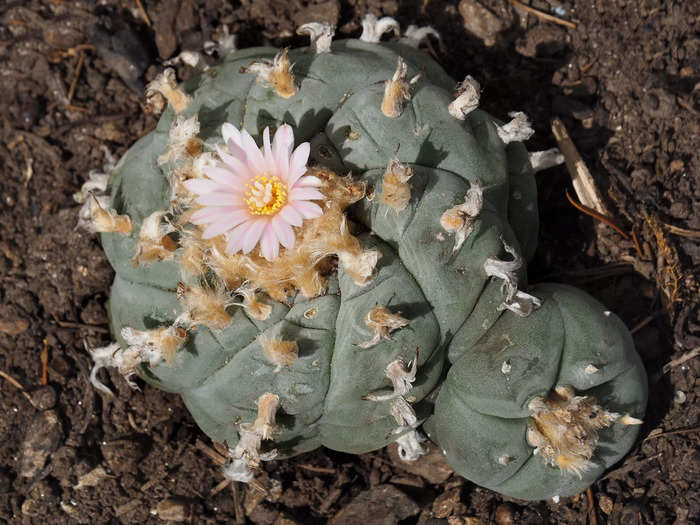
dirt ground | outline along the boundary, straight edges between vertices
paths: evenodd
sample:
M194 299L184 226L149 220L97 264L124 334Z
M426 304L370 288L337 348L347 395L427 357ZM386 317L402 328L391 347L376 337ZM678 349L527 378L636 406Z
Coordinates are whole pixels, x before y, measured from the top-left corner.
M700 521L700 479L698 378L700 337L697 270L700 264L700 43L700 3L680 0L526 0L533 8L575 22L567 27L516 8L513 1L277 0L140 0L88 0L5 0L0 7L0 167L0 521L15 523L159 523L163 517L201 523L312 524L412 524L543 523L686 524ZM119 397L111 400L100 396L88 382L91 362L83 347L109 342L105 304L113 275L96 237L75 229L77 206L72 197L93 170L122 155L133 142L154 127L156 118L144 110L143 86L163 68L162 63L185 50L201 51L207 42L235 33L240 48L256 45L306 45L293 31L302 23L323 18L337 24L339 37L359 36L361 18L367 13L395 16L403 26L430 24L442 34L442 48L433 40L436 58L456 80L473 74L483 86L482 107L501 119L514 109L527 112L538 131L528 145L530 150L553 147L550 119L560 116L604 195L610 214L628 238L570 206L564 194L571 181L564 166L538 174L542 226L539 250L529 269L531 282L554 280L583 287L619 314L632 330L650 378L650 404L640 439L631 453L587 493L558 501L529 503L502 498L449 472L435 454L409 468L399 463L391 449L356 457L322 449L291 460L266 464L268 495L250 486L224 486L210 443L193 422L179 399L146 386L133 392L116 372L109 375ZM189 65L176 68L181 79L195 72Z

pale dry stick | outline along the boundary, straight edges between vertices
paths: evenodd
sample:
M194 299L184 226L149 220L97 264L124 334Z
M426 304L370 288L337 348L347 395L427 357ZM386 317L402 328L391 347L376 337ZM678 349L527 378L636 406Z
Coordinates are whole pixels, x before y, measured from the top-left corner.
M242 504L239 489L239 482L232 482L231 485L233 500L234 504L235 522L237 525L241 525L245 524L245 513Z
M663 432L660 432L656 434L651 434L644 438L644 442L660 437L665 436L676 435L680 435L693 433L700 432L700 427L693 427L695 428L680 429Z
M223 466L226 462L227 459L200 440L198 438L195 444L195 448L203 453L211 459L215 463L220 466Z
M300 464L299 466L300 468L314 473L332 475L336 475L337 471L334 469L319 467L307 464Z
M507 0L516 7L528 12L543 20L551 22L573 29L574 29L578 26L575 23L562 19L539 10L524 4L517 0Z
M209 496L211 497L217 494L230 485L231 482L232 481L228 479L224 479L219 483L210 491Z
M75 70L74 74L69 90L67 97L68 102L70 106L70 104L75 93L76 88L79 77L82 69L85 58L85 53L81 52L79 56L78 63Z
M662 222L660 223L671 233L677 235L686 237L694 239L700 239L700 230L692 230L679 227Z
M50 314L53 318L55 323L61 328L74 329L85 329L95 331L95 332L109 334L109 329L101 326L93 325L82 323L75 322L65 321L60 320L54 313L50 312Z
M642 329L646 326L657 317L661 314L663 314L665 310L658 310L658 311L648 316L632 328L631 328L629 333L634 334Z
M697 347L685 353L681 356L668 362L668 363L663 366L662 371L663 374L667 373L670 369L674 367L682 364L700 355L700 347Z
M566 128L560 118L556 117L552 120L551 127L554 136L557 141L559 149L564 156L566 165L572 180L572 183L580 202L585 206L594 210L600 214L606 217L610 215L604 204L602 197L595 184L595 182L591 174L570 137Z
M31 397L25 390L21 383L14 378L8 374L1 370L0 371L0 377L4 378L14 386L19 389L24 396L31 402Z
M617 469L607 473L607 474L598 480L598 482L611 478L615 478L620 476L628 472L636 469L641 466L654 460L657 460L662 457L663 453L659 453L649 457L640 460L632 461L624 465Z

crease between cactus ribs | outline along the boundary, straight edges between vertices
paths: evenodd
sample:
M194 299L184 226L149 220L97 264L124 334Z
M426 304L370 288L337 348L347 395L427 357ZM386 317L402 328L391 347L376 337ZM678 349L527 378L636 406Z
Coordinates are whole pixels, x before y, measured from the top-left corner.
M413 430L432 409L420 400L437 384L446 349L461 345L450 375L469 347L462 339L479 345L505 322L517 324L510 311L498 311L499 304L518 311L522 298L512 261L499 261L500 254L529 234L526 226L518 225L509 214L512 207L527 215L527 205L532 206L534 197L526 182L518 181L519 197L512 197L509 190L510 180L531 169L528 157L521 146L506 143L525 139L532 132L522 114L513 113L511 122L500 125L478 110L459 113L466 119L455 128L456 117L446 121L436 120L433 108L446 116L452 98L447 94L444 73L437 72L434 65L405 48L389 43L333 42L330 53L315 54L310 62L304 52L292 51L288 56L294 63L299 92L289 93L290 99L267 98L270 88L248 75L231 76L232 71L273 57L276 51L241 52L211 70L192 93L191 106L180 111L184 119L199 113L207 96L228 100L223 107L228 119L243 128L261 130L269 123L297 122L299 133L312 143L321 136L339 164L363 173L362 180L370 182L385 172L397 140L403 145L397 160L415 172L410 178L408 202L399 187L395 206L376 197L372 202L364 200L355 205L355 218L375 233L375 237L363 237L359 246L363 249L368 247L384 254L372 279L352 279L343 271L351 256L340 257L339 285L343 293L340 300L326 295L308 301L288 307L273 303L270 312L256 319L250 308L236 307L228 328L220 333L209 329L190 334L187 344L198 353L177 352L179 364L201 367L187 374L199 374L200 381L194 389L190 378L184 378L183 397L200 424L214 435L219 435L233 426L233 414L241 414L243 424L250 423L252 405L258 398L255 374L261 365L255 356L261 353L260 333L276 338L287 323L294 324L307 305L333 305L329 311L314 314L332 316L322 322L307 317L304 326L333 326L326 336L308 335L325 351L311 350L303 342L298 345L295 359L269 358L262 376L274 387L270 395L280 395L281 434L275 444L286 456L329 442L340 449L368 450L391 440L384 433L412 429L397 438L405 456L420 448L420 439ZM378 386L384 384L384 369L398 358L406 358L406 346L421 337L421 365L416 372L424 378L411 385L410 394L395 396L375 408L359 403L355 397L364 396L376 388L365 376ZM393 132L381 117L378 121L368 108L379 114L384 82L395 74L398 55L402 57L413 75L421 71L427 72L398 117L388 119L399 123ZM484 207L474 214L470 208L464 212L475 228L453 244L441 230L438 219L451 206L456 206L483 176L485 194ZM116 182L121 206L131 215L136 202L133 237L145 227L150 233L145 238L166 245L167 229L149 228L139 215L153 204L146 197L136 194L125 185L134 181L130 165L122 166ZM378 304L392 306L392 313L408 311L409 324L374 342L376 334L368 341L362 323L369 310ZM127 313L119 305L119 295L126 284L122 277L151 283L159 268L168 268L165 261L147 269L130 270L113 262L119 268L110 315L115 327L123 326ZM187 282L191 289L183 295L184 305L174 303L193 319L211 319L204 324L227 321L214 310L203 318L205 309L189 304L204 291ZM604 362L590 359L580 368L591 384L599 384L597 377L627 386L625 377L610 376ZM365 71L342 82L340 74L325 78L320 63L332 68L333 60L341 60L345 67ZM567 484L581 488L567 477L565 483L546 470L541 474L553 488L549 496L567 493ZM392 303L391 290L404 292L406 287L416 300L410 308ZM516 455L498 454L496 463L500 468L511 471L522 466ZM498 361L498 373L508 381L518 378L520 363L514 358L505 369ZM174 380L168 365L160 364L150 369L163 387ZM241 303L256 301L254 280L240 291ZM362 427L366 440L349 445L344 441L357 434L348 430ZM310 394L292 393L289 386L310 382ZM314 90L326 78L322 88L337 97L329 103ZM232 452L232 459L256 455L239 442L241 450ZM212 121L202 117L203 140L211 136ZM113 250L120 244L105 242L111 261L124 256ZM433 150L427 157L416 146L422 136ZM219 86L228 76L234 80L226 90L237 94L223 96ZM507 493L529 495L522 488L512 489L505 483L497 487ZM504 301L500 283L489 278L489 274L503 278L508 290ZM347 350L341 345L371 343L371 348ZM503 264L503 270L487 270L483 263L492 257L492 265ZM278 302L289 294L280 288L270 296ZM162 133L172 117L171 112L162 118L158 133ZM146 220L167 207L165 203L143 215ZM454 443L443 442L443 430L438 437L441 448L454 449ZM453 415L441 425L453 425L463 418ZM313 109L310 120L302 121L303 108ZM488 433L493 422L471 430ZM527 322L544 313L533 309ZM311 298L319 288L314 285L306 290ZM296 105L303 95L310 105ZM463 139L463 143L450 138L449 132ZM153 315L162 317L165 310L156 309ZM559 368L557 376L569 373L568 369ZM326 113L315 111L329 107L336 108ZM606 433L602 433L606 446L611 446ZM116 239L115 234L104 234L107 240ZM481 356L473 365L485 365ZM363 55L361 68L355 54ZM164 252L157 252L156 258L169 256ZM627 431L623 445L628 442L631 434ZM241 334L231 347L240 326ZM216 343L208 348L207 337ZM297 368L308 376L295 375ZM369 168L377 165L377 175ZM581 483L593 481L584 476ZM372 34L381 33L377 25ZM133 284L135 294L140 284ZM358 157L361 151L367 158Z

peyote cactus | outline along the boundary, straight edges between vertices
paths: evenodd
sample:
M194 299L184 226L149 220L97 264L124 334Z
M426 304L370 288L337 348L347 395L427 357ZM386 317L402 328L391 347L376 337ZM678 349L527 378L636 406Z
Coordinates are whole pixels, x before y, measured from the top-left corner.
M213 440L227 443L231 454L224 473L232 479L249 482L261 460L289 457L323 445L344 452L367 453L397 440L402 457L410 461L422 453L421 423L457 472L482 485L515 497L537 499L573 494L585 488L632 447L646 403L646 376L624 324L590 297L569 287L549 283L524 292L525 262L535 251L538 224L533 170L552 164L552 151L529 154L521 143L533 133L521 112L505 125L477 108L480 86L469 76L457 87L435 62L414 47L422 31L412 29L401 42L378 42L383 30L397 28L393 20L367 18L362 39L331 42L333 29L321 23L302 27L312 38L311 48L292 50L257 48L236 52L179 87L168 70L148 87L150 103L168 106L155 130L138 141L121 160L109 178L111 196L88 193L106 182L98 177L86 184L80 222L102 234L102 243L116 274L108 307L116 343L94 351L93 384L109 392L96 376L102 366L116 366L126 376L136 373L159 388L180 394L198 424Z

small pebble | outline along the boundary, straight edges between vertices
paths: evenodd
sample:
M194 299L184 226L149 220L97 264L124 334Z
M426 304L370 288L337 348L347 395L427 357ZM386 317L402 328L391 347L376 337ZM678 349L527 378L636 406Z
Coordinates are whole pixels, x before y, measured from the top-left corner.
M30 397L31 404L36 408L40 410L46 410L54 407L56 403L56 393L53 387L49 385L45 385L31 392Z
M62 425L55 411L50 410L37 413L32 419L27 427L25 438L21 446L22 454L22 458L19 471L21 477L32 478L38 474L43 468L50 454L57 449L62 437Z
M602 494L599 498L598 504L602 512L609 516L613 510L613 502L610 497Z
M179 498L168 498L158 503L156 511L159 518L165 521L184 521L188 519L189 511L191 507L191 503L185 499Z
M507 503L502 503L496 507L494 514L494 522L498 525L513 525L514 521L513 512L512 506Z

